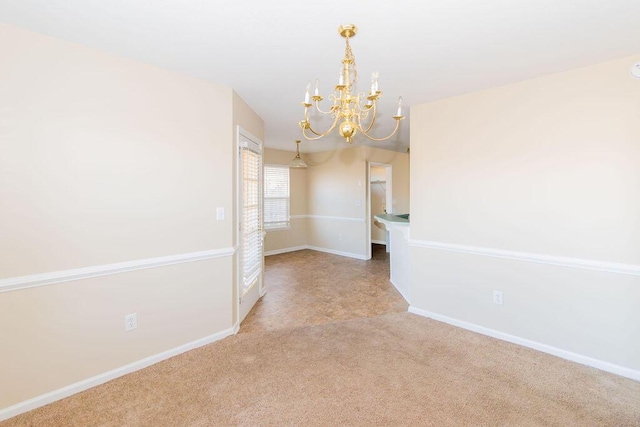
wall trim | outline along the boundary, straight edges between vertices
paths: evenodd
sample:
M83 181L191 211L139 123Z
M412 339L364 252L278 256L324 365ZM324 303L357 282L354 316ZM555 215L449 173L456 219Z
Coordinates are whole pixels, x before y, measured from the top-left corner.
M373 240L372 238L371 243L385 245L386 247L386 241L380 240Z
M620 274L640 276L640 265L635 265L593 260L577 258L556 256L505 250L481 247L469 246L456 244L410 239L408 244L413 247L417 247L463 253L475 255L485 256L554 265L566 267L602 271Z
M401 289L393 280L394 279L390 279L390 281L398 292L404 299L407 303L409 303L408 290L406 292ZM409 307L409 311L410 309L412 307Z
M269 251L265 251L264 255L267 256L275 255L285 253L297 251L306 249L310 249L308 245L301 245L303 246L299 246L284 248Z
M265 252L265 256L269 256L274 255L291 252L307 249L337 255L363 260L368 260L364 255L354 253L319 247L306 245L284 248Z
M636 370L569 351L499 331L488 328L475 324L452 318L412 306L407 310L411 313L415 314L481 334L546 353L571 361L635 380L640 382L640 370Z
M364 218L343 217L333 216L313 215L309 214L302 214L298 215L290 215L289 218L292 219L302 219L306 218L311 219L337 220L342 221L361 222L365 222Z
M361 254L354 253L335 250L327 248L323 248L314 246L307 246L307 248L313 250L321 252L333 254L362 260L367 260L366 256Z
M362 218L342 217L333 216L311 215L306 215L306 218L314 219L335 220L342 221L359 222L364 223L366 219Z
M72 384L36 397L13 405L0 410L0 421L3 421L23 413L54 402L128 374L150 366L159 362L186 352L193 349L212 343L234 334L235 329L233 327L199 339L174 348L145 358Z
M222 257L231 256L236 252L234 247L225 248L158 257L124 262L73 269L2 279L0 281L0 293L41 286L107 275L123 273L142 269L155 268L176 264L203 260Z

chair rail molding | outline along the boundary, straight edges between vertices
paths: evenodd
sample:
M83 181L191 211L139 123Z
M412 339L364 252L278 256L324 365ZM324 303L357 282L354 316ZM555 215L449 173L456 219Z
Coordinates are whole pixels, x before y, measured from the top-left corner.
M424 248L437 250L455 252L483 256L546 264L574 268L602 271L620 274L640 276L640 265L627 264L596 260L556 256L506 250L482 247L469 246L465 245L410 239L408 244L412 247Z
M309 214L305 215L298 215L294 217L303 218L302 217L311 219L328 220L342 221L359 222L364 223L366 219L362 218L344 217L318 215Z
M183 263L205 260L215 258L231 256L235 253L236 249L235 247L209 250L129 261L125 262L58 271L3 279L0 280L0 293L35 287L42 286L100 276L123 273L143 269L154 268Z

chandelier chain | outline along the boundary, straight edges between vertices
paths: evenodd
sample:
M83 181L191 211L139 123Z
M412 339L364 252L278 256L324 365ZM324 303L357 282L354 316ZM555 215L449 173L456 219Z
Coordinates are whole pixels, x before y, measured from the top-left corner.
M352 65L353 77L351 84L351 85L355 86L357 82L357 67L355 57L353 53L349 42L350 38L351 37L346 37L345 59L350 61L350 63L354 65Z

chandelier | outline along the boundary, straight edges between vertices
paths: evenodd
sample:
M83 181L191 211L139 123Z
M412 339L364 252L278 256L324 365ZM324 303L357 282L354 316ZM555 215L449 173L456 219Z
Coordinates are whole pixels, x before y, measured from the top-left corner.
M345 138L347 143L350 143L358 131L370 140L381 141L388 139L395 134L399 127L400 120L404 119L402 112L402 96L398 100L397 114L392 118L396 121L394 130L388 136L381 138L375 138L369 134L376 120L377 102L381 95L378 85L378 72L372 72L370 91L366 94L364 92L355 94L352 92L357 82L357 69L355 59L349 43L350 38L355 36L358 28L352 24L339 26L338 32L346 41L345 53L341 65L338 83L335 87L335 92L329 95L329 99L333 104L328 111L323 111L320 107L320 102L324 99L319 93L319 80L316 78L314 95L310 96L310 82L307 86L304 101L304 119L299 123L303 136L308 140L317 140L329 134L337 127L341 136ZM333 117L333 124L324 132L319 132L312 127L309 118L309 107L315 106L319 113Z

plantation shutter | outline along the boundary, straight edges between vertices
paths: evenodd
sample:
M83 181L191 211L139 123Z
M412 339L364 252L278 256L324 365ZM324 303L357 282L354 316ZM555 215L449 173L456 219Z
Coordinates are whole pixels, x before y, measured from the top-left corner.
M264 169L264 222L265 228L280 228L289 227L290 191L290 181L289 168L285 166L266 165Z
M261 256L262 252L262 204L260 188L261 172L261 162L260 147L249 141L243 141L241 147L242 169L243 178L242 183L242 197L241 239L242 245L241 251L244 289L248 289L255 281L260 273L262 262Z

